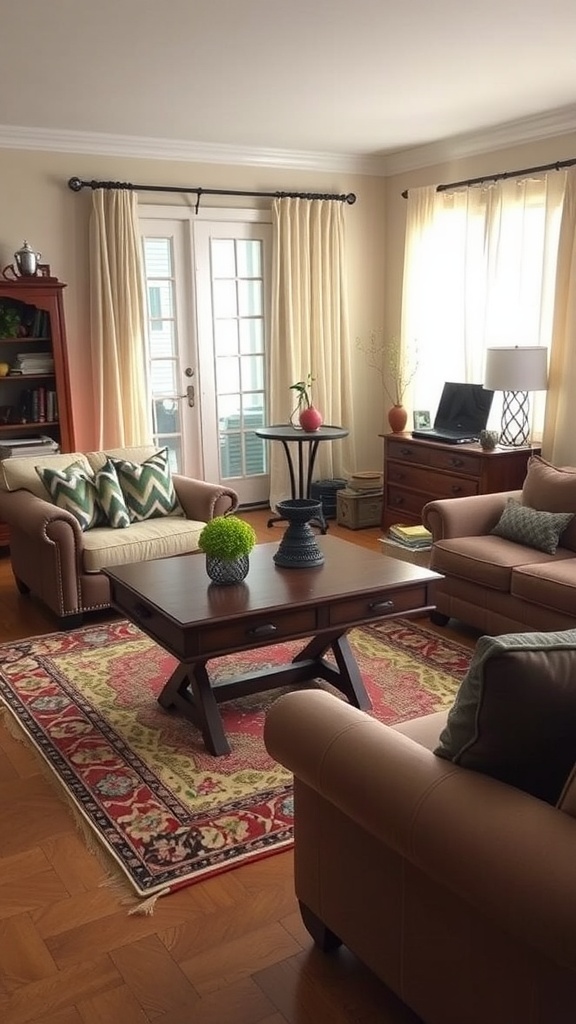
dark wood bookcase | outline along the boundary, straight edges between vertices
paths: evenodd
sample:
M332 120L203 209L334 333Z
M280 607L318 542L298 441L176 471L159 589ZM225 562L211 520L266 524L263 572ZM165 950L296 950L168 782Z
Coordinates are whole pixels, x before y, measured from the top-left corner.
M11 281L0 276L0 370L4 371L0 378L0 441L46 434L56 441L63 452L73 451L75 446L65 322L63 300L64 283L52 277L22 277ZM22 356L43 355L53 362L46 371L40 364L40 372L16 373ZM8 544L8 529L0 521L0 545Z

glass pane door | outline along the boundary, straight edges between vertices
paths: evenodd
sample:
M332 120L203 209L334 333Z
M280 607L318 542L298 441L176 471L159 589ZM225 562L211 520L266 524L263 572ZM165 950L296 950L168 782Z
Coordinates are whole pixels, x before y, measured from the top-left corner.
M212 407L217 430L211 441L205 436L204 456L211 473L238 491L242 504L266 503L269 491L266 443L254 434L254 429L267 423L266 327L269 306L266 275L270 226L262 224L201 223L193 227L197 260L197 283L200 365L202 381L202 414Z

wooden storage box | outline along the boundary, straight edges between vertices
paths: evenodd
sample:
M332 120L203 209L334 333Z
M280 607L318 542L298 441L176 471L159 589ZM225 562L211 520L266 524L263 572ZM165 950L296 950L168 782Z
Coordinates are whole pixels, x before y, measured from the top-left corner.
M337 492L337 523L353 530L380 525L382 514L382 505L383 497L382 492L366 494L346 488Z

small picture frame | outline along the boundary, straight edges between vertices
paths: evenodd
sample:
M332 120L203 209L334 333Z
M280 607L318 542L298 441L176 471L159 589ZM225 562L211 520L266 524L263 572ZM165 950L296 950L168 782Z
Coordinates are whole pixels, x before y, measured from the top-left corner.
M414 429L427 429L431 427L431 421L430 412L426 410L415 410L413 413L413 417Z

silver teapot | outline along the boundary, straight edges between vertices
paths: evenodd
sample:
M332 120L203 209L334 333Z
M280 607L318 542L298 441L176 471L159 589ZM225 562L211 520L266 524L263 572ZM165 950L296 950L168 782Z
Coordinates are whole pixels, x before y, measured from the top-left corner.
M41 258L41 253L33 251L28 242L24 240L22 248L16 251L14 255L17 273L21 276L35 276L37 272L38 264Z

